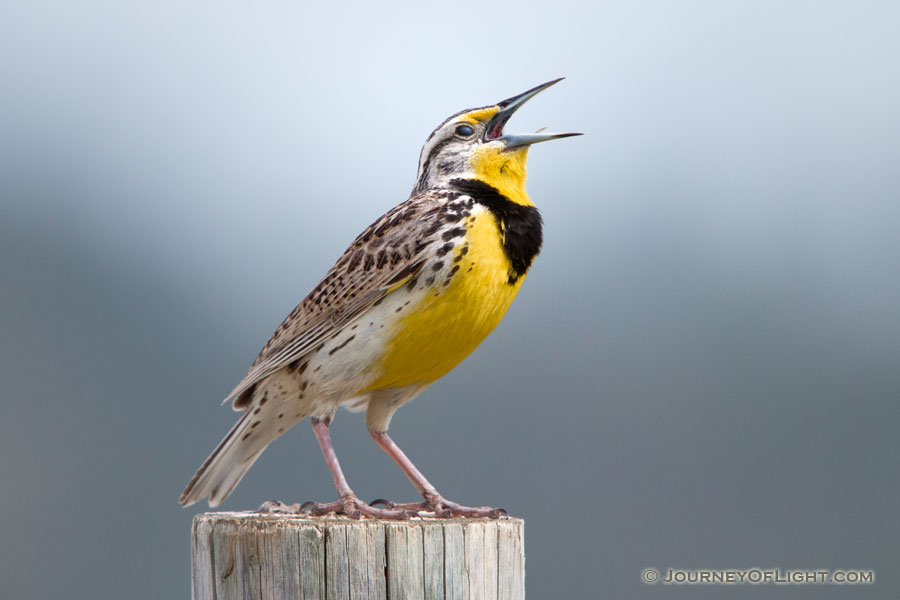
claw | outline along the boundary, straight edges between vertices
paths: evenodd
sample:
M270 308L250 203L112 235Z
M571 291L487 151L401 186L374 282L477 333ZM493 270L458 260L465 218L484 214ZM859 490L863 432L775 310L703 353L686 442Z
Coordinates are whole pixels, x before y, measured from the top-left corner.
M340 502L324 503L320 503L311 501L307 501L300 506L299 512L309 514L315 516L322 516L332 512L342 512L342 507Z
M369 504L363 502L353 494L349 494L336 501L328 503L321 503L308 501L299 506L297 511L315 516L320 516L332 513L341 514L352 519L359 520L367 517L390 520L407 520L416 514L402 508L390 501L383 499L378 499ZM375 508L374 504L382 504L388 508Z
M468 507L446 500L441 495L430 494L424 502L400 503L381 498L374 500L367 504L351 493L334 502L324 503L309 501L299 504L288 505L276 500L267 501L259 507L258 512L270 513L308 514L314 516L323 516L331 513L342 514L351 519L360 520L366 517L391 520L408 520L414 517L420 517L424 513L430 513L429 517L438 518L468 517L497 519L509 517L508 510L501 508L479 507Z
M448 500L436 493L430 493L425 496L425 503L430 511L434 512L435 516L441 518L458 517L486 518L497 519L509 515L507 511L501 508L481 507L467 507Z

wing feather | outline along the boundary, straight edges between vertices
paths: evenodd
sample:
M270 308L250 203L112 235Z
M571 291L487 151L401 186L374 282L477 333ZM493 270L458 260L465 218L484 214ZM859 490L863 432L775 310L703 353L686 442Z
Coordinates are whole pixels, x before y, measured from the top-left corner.
M264 347L244 378L228 395L222 404L236 398L274 372L311 352L331 335L363 315L377 302L415 277L428 255L424 248L440 241L440 230L447 217L442 210L443 200L431 192L426 191L395 207L359 235L322 280L284 320ZM235 403L235 410L243 408Z

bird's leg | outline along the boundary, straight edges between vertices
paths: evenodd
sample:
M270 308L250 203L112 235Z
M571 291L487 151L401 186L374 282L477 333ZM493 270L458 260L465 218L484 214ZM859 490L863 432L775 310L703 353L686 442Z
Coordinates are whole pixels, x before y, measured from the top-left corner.
M385 504L390 508L417 511L430 511L441 517L457 516L498 518L506 514L506 510L487 507L467 507L448 500L441 496L434 487L415 466L411 461L389 436L386 432L369 431L374 440L401 468L426 501L422 503L414 503L406 504L383 501L372 502Z
M331 513L342 513L352 518L360 519L363 515L382 519L409 519L410 512L402 508L392 508L386 509L376 508L361 501L349 486L339 464L330 437L329 428L330 420L322 420L311 418L312 427L321 449L327 465L331 473L340 499L330 503L321 503L307 502L301 507L301 511L306 511L316 515Z

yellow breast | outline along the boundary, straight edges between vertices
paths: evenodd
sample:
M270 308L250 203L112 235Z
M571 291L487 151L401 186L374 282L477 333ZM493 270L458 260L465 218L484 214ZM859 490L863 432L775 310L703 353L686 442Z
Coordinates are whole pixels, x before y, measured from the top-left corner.
M504 252L496 217L484 209L473 213L474 221L468 223L465 241L457 246L453 253L455 261L450 264L459 267L445 287L440 279L421 301L393 325L386 352L374 371L380 374L367 389L430 383L446 374L472 352L499 323L519 290L524 276L509 284L510 263ZM468 248L463 255L462 250L464 245Z

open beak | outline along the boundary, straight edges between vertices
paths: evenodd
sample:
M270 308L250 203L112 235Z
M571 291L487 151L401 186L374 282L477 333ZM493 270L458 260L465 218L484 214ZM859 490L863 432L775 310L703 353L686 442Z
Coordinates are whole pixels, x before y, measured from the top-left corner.
M534 87L527 91L497 103L501 110L491 118L485 130L484 141L503 141L506 145L506 149L512 149L530 145L535 143L572 136L583 135L579 133L543 133L521 134L504 134L503 128L511 116L524 104L539 93L562 80L564 78L559 78Z

